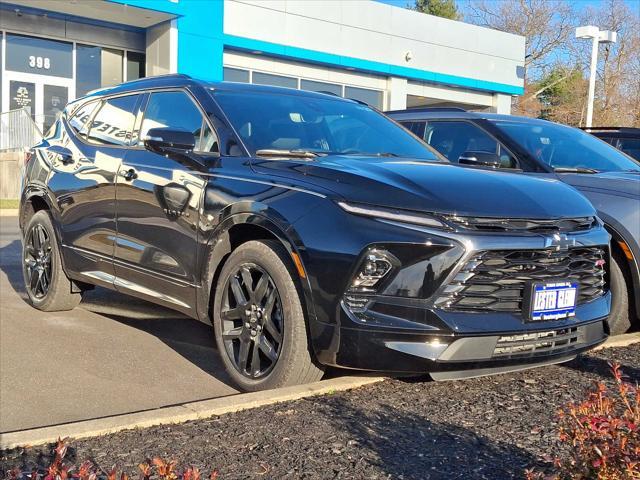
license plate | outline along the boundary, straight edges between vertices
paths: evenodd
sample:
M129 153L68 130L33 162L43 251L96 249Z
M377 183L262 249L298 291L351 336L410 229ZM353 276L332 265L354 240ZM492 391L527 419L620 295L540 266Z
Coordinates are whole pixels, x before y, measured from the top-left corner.
M575 311L578 292L578 283L569 281L556 281L558 282L536 283L532 285L528 311L529 311L529 321L543 321L560 319L575 316Z

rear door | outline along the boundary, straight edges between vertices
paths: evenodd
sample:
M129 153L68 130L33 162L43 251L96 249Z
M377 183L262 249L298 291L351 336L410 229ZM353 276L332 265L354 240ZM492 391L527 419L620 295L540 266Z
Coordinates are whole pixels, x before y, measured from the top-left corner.
M141 95L126 95L87 103L79 107L65 124L68 134L62 144L70 154L69 158L56 154L48 186L55 195L60 214L61 237L66 268L71 276L79 279L86 278L93 283L108 285L113 283L114 271L112 262L116 235L115 178L130 141L136 107Z
M207 177L192 165L146 150L140 139L137 146L130 150L118 173L116 193L117 203L117 237L115 253L116 286L122 291L155 301L190 314L195 306L197 235L200 203ZM218 149L217 137L191 94L183 90L154 91L147 95L135 129L141 140L150 128L163 128L182 129L193 133L196 146L204 163L207 155L217 155Z

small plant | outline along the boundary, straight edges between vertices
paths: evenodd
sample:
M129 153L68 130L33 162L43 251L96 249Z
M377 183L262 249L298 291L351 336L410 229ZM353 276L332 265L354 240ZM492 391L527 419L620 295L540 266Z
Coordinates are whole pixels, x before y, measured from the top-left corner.
M640 480L640 388L633 386L625 381L619 364L610 364L615 384L615 389L610 389L601 381L588 394L587 398L580 403L571 403L559 411L559 440L570 446L570 454L565 458L555 458L554 463L554 473L547 475L533 471L526 471L527 480L585 480L589 479L606 480Z
M129 476L123 471L119 472L115 465L108 471L101 470L90 461L86 461L78 467L65 461L68 446L67 439L59 439L54 450L54 459L45 470L22 471L17 467L8 472L8 480L129 480ZM201 480L201 473L199 469L191 466L179 471L176 461L167 461L157 456L150 463L146 462L139 465L140 475L140 480ZM213 471L207 480L218 480L218 475L217 471Z

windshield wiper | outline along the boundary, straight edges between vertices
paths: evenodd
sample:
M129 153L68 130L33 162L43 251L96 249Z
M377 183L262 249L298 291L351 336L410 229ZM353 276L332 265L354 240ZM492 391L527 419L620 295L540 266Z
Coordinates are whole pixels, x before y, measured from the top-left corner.
M308 150L297 149L291 150L269 149L261 149L256 151L256 156L272 157L276 157L297 158L315 158L321 155L320 153Z
M579 167L557 167L559 168L554 168L554 172L559 173L570 173L591 174L595 174L600 173L598 170L589 168Z
M359 156L380 157L397 157L400 155L390 152L361 152L348 151L344 152L338 152L339 155L346 156Z

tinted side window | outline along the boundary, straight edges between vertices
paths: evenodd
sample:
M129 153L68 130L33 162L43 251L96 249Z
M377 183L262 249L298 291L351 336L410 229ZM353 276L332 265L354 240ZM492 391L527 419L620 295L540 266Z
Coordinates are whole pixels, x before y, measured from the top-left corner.
M95 109L98 105L98 101L94 101L85 104L78 108L74 114L69 121L69 124L75 133L83 137L86 137L89 125L89 121Z
M640 138L621 138L618 144L618 148L628 155L636 159L636 160L640 160Z
M468 151L477 151L493 153L499 155L502 168L514 168L518 165L513 157L503 148L499 145L495 139L478 127L470 122L458 121L430 121L426 128L424 137L428 144L432 146L452 162L458 162L459 157L464 153Z
M151 128L167 128L185 130L193 134L196 150L199 150L199 143L203 121L203 117L201 113L189 96L185 92L179 91L173 91L169 92L162 92L152 93L148 102L145 112L143 122L141 128L140 138L144 138Z
M135 108L138 101L139 95L129 95L105 100L93 120L91 126L87 139L92 143L104 145L126 146L130 144L131 140L131 133L135 119Z
M422 121L404 121L399 123L409 130L417 136L422 139L424 139L425 130L426 122Z

